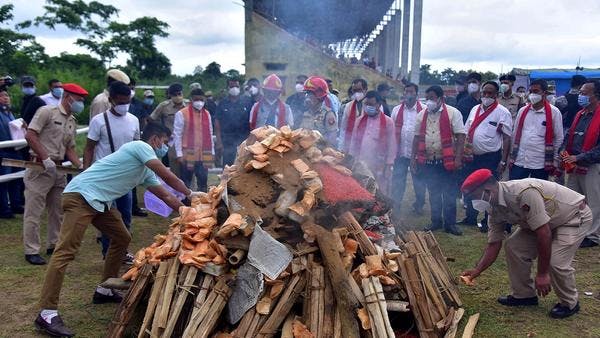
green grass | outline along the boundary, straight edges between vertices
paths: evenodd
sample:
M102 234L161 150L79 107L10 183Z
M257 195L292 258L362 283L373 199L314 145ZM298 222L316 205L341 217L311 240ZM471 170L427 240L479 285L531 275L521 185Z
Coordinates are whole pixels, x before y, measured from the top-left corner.
M547 313L557 300L553 292L537 307L513 309L501 306L495 300L497 296L507 294L509 290L506 266L503 256L478 279L476 287L468 288L461 285L460 290L467 316L478 312L482 315L476 329L476 337L525 337L530 333L538 337L600 337L600 300L583 295L583 291L593 291L596 296L600 290L600 249L579 250L575 264L577 271L577 284L580 291L581 312L576 316L563 320L555 320L548 317ZM0 337L39 337L32 325L38 310L37 304L46 267L32 266L24 261L22 246L22 217L0 221L0 259L0 289L2 293L0 300ZM115 310L115 305L92 305L91 300L94 288L99 281L103 264L99 245L95 243L95 228L89 227L79 253L74 261L69 265L62 291L59 309L64 321L81 337L104 337L109 323ZM464 229L465 235L461 237L450 236L444 233L435 233L446 255L456 260L449 263L451 269L456 275L466 268L472 267L480 256L485 243L485 236L474 229ZM154 235L165 231L168 221L156 216L145 218L133 217L133 241L130 247L132 252L151 243ZM419 229L428 222L428 216L416 217L406 214L405 223ZM412 193L408 191L405 206L407 211L412 201ZM465 315L459 333L459 338L467 319ZM41 232L45 241L45 224Z

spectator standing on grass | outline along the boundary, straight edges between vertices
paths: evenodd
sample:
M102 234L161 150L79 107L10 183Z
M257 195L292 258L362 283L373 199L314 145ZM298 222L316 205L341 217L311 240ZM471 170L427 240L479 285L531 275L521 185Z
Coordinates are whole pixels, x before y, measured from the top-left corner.
M95 116L103 113L112 108L109 99L109 94L108 89L113 82L118 81L122 82L129 86L130 82L130 79L128 75L122 71L117 69L109 69L106 74L106 89L101 93L96 96L92 101L90 108L90 120Z
M355 158L364 162L373 174L381 191L386 194L389 194L389 186L392 175L392 168L396 154L396 147L394 125L393 120L388 116L384 114L382 109L383 99L377 91L368 91L363 102L363 110L364 114L357 119L350 143L350 154Z
M238 146L246 139L250 132L249 121L249 114L252 104L250 97L241 94L240 85L239 81L235 79L228 79L227 84L228 96L220 100L215 117L215 132L216 138L215 151L222 153L223 162L223 166L233 164L235 160Z
M198 190L206 192L208 179L208 167L214 166L214 147L212 139L213 129L211 114L206 107L206 98L204 92L200 89L193 89L190 96L191 101L189 105L176 113L173 132L173 137L177 160L181 169L181 177L186 186L190 186L195 175Z
M463 119L463 123L465 123L473 107L481 103L480 96L481 98L480 87L482 79L481 74L475 72L468 75L466 79L468 95L460 99L460 101L457 101L457 109L461 112Z
M575 167L568 170L567 187L585 195L586 201L593 213L593 221L591 229L582 243L580 247L594 247L600 245L600 125L600 81L594 80L589 80L580 88L578 103L583 108L576 114L559 150L567 152L560 154L562 163Z
M498 102L503 106L508 109L511 114L514 123L518 112L524 105L524 99L516 94L512 89L516 80L515 76L511 74L506 74L501 76L500 77L500 94L498 98Z
M350 101L344 104L341 109L341 113L342 115L341 120L339 142L339 149L345 152L348 152L350 148L351 137L354 130L356 121L363 113L363 101L368 88L367 80L361 79L354 79L351 86L348 91Z
M571 80L570 89L564 96L564 100L559 100L559 102L566 101L566 104L564 104L564 108L561 108L563 119L563 128L565 131L570 128L577 112L579 112L582 108L578 102L578 98L581 87L585 84L587 80L585 76L581 75L574 75Z
M44 101L46 105L50 105L57 106L59 103L63 93L64 92L62 82L57 79L52 79L48 81L49 92L39 97Z
M70 337L75 335L64 323L58 313L59 299L66 270L81 246L87 226L91 224L110 237L111 244L105 260L102 281L119 275L122 259L131 240L131 236L113 204L114 200L128 193L137 185L143 185L173 209L178 210L183 204L163 187L157 177L158 176L167 184L190 199L200 194L189 189L158 160L167 153L170 130L159 124L151 123L146 126L142 135L142 141L134 141L123 145L120 149L96 162L89 168L74 178L66 188L62 198L62 207L64 218L61 227L60 239L46 272L39 303L40 311L34 323L37 329L54 336L65 336ZM123 299L115 290L97 286L92 299L93 304L120 303Z
M292 128L298 128L301 122L303 114L306 110L305 102L305 98L304 85L308 78L306 75L298 75L296 78L295 89L295 93L289 96L286 100L286 104L289 105L293 115L295 124Z
M530 178L512 181L498 182L490 170L482 169L471 174L463 183L461 189L463 194L470 197L479 208L490 213L487 244L482 257L473 269L464 271L462 275L473 280L494 263L502 247L503 240L511 291L510 295L497 298L500 304L511 307L520 306L538 306L538 296L546 297L553 288L559 300L549 313L552 318L562 319L577 313L580 309L575 281L573 262L577 248L591 228L592 220L592 212L586 204L585 196L554 182ZM519 228L508 237L505 231L505 223L518 224ZM536 277L532 279L532 264L537 259Z
M167 92L168 99L159 104L150 115L150 120L160 123L171 131L173 131L175 115L176 113L187 105L187 101L183 98L183 86L178 83L173 83L168 87ZM179 166L176 160L176 156L173 141L169 142L169 151L166 158L162 162L171 169L175 175L180 175Z
M30 76L23 76L21 79L21 90L23 94L20 110L22 116L25 109L34 98L36 98L36 83L34 78Z
M76 84L70 83L63 86L64 91L60 104L56 106L47 105L39 109L28 126L26 139L30 148L31 160L42 164L45 169L27 168L24 175L25 193L25 204L23 228L23 235L25 258L30 264L39 265L47 264L45 260L39 255L40 247L40 236L39 232L42 214L47 206L47 254L52 255L58 237L62 213L60 204L62 191L66 185L66 174L57 172L56 166L61 164L65 156L76 167L83 167L75 150L76 121L73 115L83 112L85 98L88 94L86 90Z
M21 107L21 116L26 123L29 124L38 109L43 106L48 105L56 106L58 104L63 92L62 83L55 79L49 81L50 92L41 96L31 96L30 99L25 102L25 96L23 103ZM33 81L33 79L28 79L27 81ZM36 82L33 82L34 87Z
M23 213L23 200L21 195L23 182L19 179L0 183L0 219L7 219L14 218L14 214L19 214ZM12 139L9 127L9 123L15 119L11 111L11 105L10 96L3 85L0 89L0 142L5 141L9 141ZM17 159L21 159L20 153L13 148L0 148L0 161L4 158ZM0 175L4 175L19 171L15 168L4 166L0 164Z
M127 85L119 81L114 81L109 87L109 101L112 107L103 113L95 116L90 122L84 154L84 169L89 168L93 162L97 161L113 153L125 144L140 138L139 120L129 112L131 98L130 89ZM132 203L132 191L117 198L114 202L128 231L131 232ZM101 237L102 251L102 256L105 257L109 249L110 241L109 237L103 233ZM131 264L133 260L133 256L129 254L124 258L127 263Z
M481 103L472 108L465 125L467 133L464 152L464 163L463 178L477 170L485 168L495 173L496 178L500 177L506 168L509 155L513 125L511 113L503 106L497 102L499 87L497 83L492 81L488 81L483 84L481 94ZM465 198L466 210L466 217L458 224L477 226L478 210L474 209L469 198ZM487 232L487 213L485 213L480 231Z
M294 120L290 106L284 103L280 98L283 88L283 83L277 75L271 74L264 80L262 85L263 97L257 102L253 106L250 112L249 122L251 130L263 126L270 125L279 128L286 125L293 126Z
M515 120L512 144L509 178L511 180L521 179L529 177L547 180L549 176L554 174L558 163L558 152L564 138L562 122L562 116L558 108L550 104L546 99L547 84L545 80L538 79L530 83L529 104L519 110Z
M259 101L260 100L262 96L260 92L260 81L255 78L251 78L247 80L245 87L245 93L244 95L250 99L252 105Z
M456 225L457 173L462 167L462 161L465 137L465 131L460 112L456 109L445 104L443 98L444 93L440 86L435 85L426 89L426 108L418 113L415 124L415 136L413 142L411 164L411 172L422 177L429 193L429 199L431 210L431 225L426 230L436 230L444 228L446 232L456 235L463 235Z
M377 91L378 93L381 97L383 101L382 102L381 107L383 111L386 116L391 116L391 112L387 102L387 98L389 97L390 93L393 88L386 83L382 83L377 86Z
M398 218L401 206L405 191L407 175L409 170L412 153L412 148L415 131L415 126L417 114L423 109L422 105L418 102L418 85L409 82L404 88L403 102L399 105L393 108L391 117L395 125L395 141L397 148L397 152L393 167L392 184L392 192L394 216ZM423 211L423 207L425 203L425 185L422 179L413 172L411 175L415 196L415 201L412 206L415 213L420 215Z

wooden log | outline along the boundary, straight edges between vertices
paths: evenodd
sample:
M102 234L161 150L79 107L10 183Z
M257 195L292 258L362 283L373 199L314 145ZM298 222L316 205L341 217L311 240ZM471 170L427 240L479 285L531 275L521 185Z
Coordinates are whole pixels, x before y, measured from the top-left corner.
M164 293L162 306L158 318L158 326L160 330L166 328L168 318L171 312L170 308L174 292L180 265L180 260L176 257L169 259L171 260L167 279L163 293Z
M409 312L411 311L409 307L409 302L397 300L386 300L387 310L387 311L392 312Z
M242 250L243 249L239 249L237 250L229 256L228 260L230 264L235 266L236 265L240 264L241 260L246 256L246 251Z
M195 302L193 312L184 331L183 337L191 337L200 323L206 313L216 297L216 293L213 292L216 287L212 288L210 286L214 278L213 276L209 275L205 275L202 285Z
M409 269L410 259L406 253L400 255L397 259L399 265L399 269L409 300L414 317L416 322L420 337L436 337L433 331L431 320L427 321L424 319L429 317L427 304L420 304L422 297L418 297L420 285L414 274L415 273L409 274Z
M335 308L334 319L334 338L341 338L342 336L341 322L339 312L337 304Z
M464 308L459 308L459 309L455 311L453 319L449 329L448 330L445 335L444 338L454 338L456 335L458 327L458 325L465 312Z
M292 326L295 319L295 315L291 312L286 318L282 327L281 334L281 338L295 338L293 334L293 326Z
M167 338L171 336L178 320L183 307L189 295L193 296L194 294L192 290L193 284L196 278L198 271L197 267L189 267L186 274L184 279L182 285L178 285L179 293L173 304L171 312L164 332L163 333L163 337Z
M165 280L166 274L168 270L168 263L164 261L160 263L155 275L154 282L142 324L140 330L138 334L138 338L144 337L148 334L146 332L153 318L162 291Z
M226 283L222 278L217 284L213 290L216 294L215 300L210 307L208 313L200 323L197 330L193 336L195 338L206 338L210 336L215 327L230 296L231 296L232 290Z
M109 324L108 332L107 336L118 338L122 337L140 301L149 285L151 273L153 269L152 265L146 264L141 267L139 275L131 285L127 293L113 317L113 318Z
M475 328L477 324L480 315L481 314L477 313L471 316L470 316L463 332L462 338L472 338L474 333Z
M433 281L430 272L431 267L426 264L423 260L423 257L416 250L414 243L408 243L407 246L408 252L410 256L416 264L417 271L424 287L424 295L430 299L433 306L431 313L433 322L436 322L446 317L446 306L438 292L438 290Z
M332 284L329 278L326 273L323 279L325 286L324 291L323 323L322 336L328 338L333 337L334 333L334 325L335 307ZM350 280L354 281L351 277Z
M361 226L354 217L350 211L347 211L338 217L338 224L347 228L348 232L359 242L359 247L362 252L364 256L374 255L378 254L377 250L374 245L368 237Z
M383 338L388 338L387 332L383 318L379 307L377 298L377 294L374 287L371 282L370 278L363 278L362 281L362 285L365 298L367 305L367 309L371 326L371 328L374 337Z
M310 313L310 323L307 323L309 330L317 337L322 337L324 304L324 273L323 266L317 264L313 264L311 280L310 284L311 286Z
M350 274L345 270L339 253L336 248L334 235L329 231L325 230L322 226L315 224L311 224L317 236L317 243L320 249L322 257L332 284L336 286L333 289L340 317L342 332L342 336L346 338L359 337L359 332L358 321L355 315L356 311L360 306L360 303L353 293L349 282Z
M378 277L370 277L370 281L373 286L376 293L377 301L385 327L388 338L394 338L395 335L390 322L387 310L386 300L384 295L382 286Z
M276 333L276 331L285 319L299 295L300 295L305 285L307 279L304 274L297 274L292 277L286 288L269 317L260 328L258 331L257 337L273 337Z

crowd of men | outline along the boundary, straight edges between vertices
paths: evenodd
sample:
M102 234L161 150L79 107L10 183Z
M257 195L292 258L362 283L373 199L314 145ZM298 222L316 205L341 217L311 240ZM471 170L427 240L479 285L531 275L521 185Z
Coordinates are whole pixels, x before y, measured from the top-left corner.
M179 82L168 86L166 100L156 104L153 90L145 90L141 98L136 97L135 81L122 71L112 68L106 74L106 89L94 97L91 104L89 130L83 154L77 154L75 148L76 114L82 113L88 93L82 86L53 79L48 82L48 93L38 96L35 78L23 76L20 83L24 96L20 111L28 147L25 151L8 148L0 148L0 157L30 160L41 164L40 168L27 168L23 179L0 184L0 218L11 218L17 213L23 213L23 235L25 259L35 265L47 264L41 254L40 225L44 210L48 216L46 255L51 256L59 246L60 254L52 259L47 275L38 326L64 333L62 321L54 321L64 270L74 255L83 235L73 217L96 226L106 264L133 260L127 249L130 237L132 216L147 216L137 201L136 185L144 184L175 208L181 202L174 202L168 193L155 187L162 184L147 170L151 170L179 192L191 197L194 181L198 191L207 191L208 168L233 164L240 144L253 129L268 125L318 130L331 145L367 164L381 190L393 199L393 220L400 223L402 202L410 172L415 198L411 211L421 216L428 193L431 223L426 230L443 230L458 237L462 232L458 225L478 227L495 239L512 232L512 223L522 225L515 216L498 220L497 207L514 196L507 192L501 197L504 181L529 178L564 183L577 194L572 204L591 213L589 229L569 245L572 255L563 259L563 267L570 264L574 251L571 247L594 247L600 243L600 82L573 76L571 90L562 97L549 99L549 85L543 80L532 80L528 88L513 89L515 77L509 74L501 76L498 81L483 81L479 73L471 73L460 85L457 97L448 97L441 86L433 85L423 91L417 84L406 82L402 89L400 105L389 107L386 98L394 88L382 83L372 90L364 79L355 79L350 85L347 98L340 100L331 80L316 76L297 75L294 94L284 99L284 84L276 74L270 74L262 83L254 77L243 84L237 79L227 79L226 95L217 101L196 82L188 90ZM11 125L14 121L6 83L0 83L0 141L11 140ZM562 217L557 195L548 194L549 187L537 181L510 189L526 190L533 186L543 197L540 208L550 208L549 217ZM99 167L114 171L126 159L143 176L126 176L119 186L107 181ZM66 174L57 169L65 159L84 171L90 180L104 186L100 188L77 179L68 185ZM559 310L559 317L574 311L576 298L569 283L555 285L569 300ZM118 302L122 298L111 290L97 287L93 302ZM495 245L477 271L466 274L475 277L495 259ZM457 222L457 202L462 192L467 217ZM521 285L521 296L533 303L530 285ZM515 202L525 212L529 212L535 202ZM106 265L104 278L112 277L119 271ZM69 220L61 221L70 204L74 209ZM0 174L11 173L15 168L0 166ZM505 298L507 305L522 304ZM478 186L488 184L490 189L481 191ZM527 267L522 265L517 273L524 274ZM570 274L563 271L556 279Z

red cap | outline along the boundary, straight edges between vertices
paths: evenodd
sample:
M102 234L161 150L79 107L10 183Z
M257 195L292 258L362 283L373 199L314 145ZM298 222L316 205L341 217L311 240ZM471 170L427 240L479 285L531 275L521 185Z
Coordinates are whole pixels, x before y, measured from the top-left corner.
M88 93L85 89L78 85L74 83L67 83L63 84L63 90L70 93L77 95L83 96L87 96L89 94Z
M469 194L475 190L493 176L492 172L488 169L480 169L475 171L466 178L461 187L462 194Z

